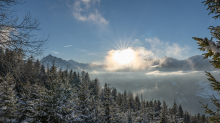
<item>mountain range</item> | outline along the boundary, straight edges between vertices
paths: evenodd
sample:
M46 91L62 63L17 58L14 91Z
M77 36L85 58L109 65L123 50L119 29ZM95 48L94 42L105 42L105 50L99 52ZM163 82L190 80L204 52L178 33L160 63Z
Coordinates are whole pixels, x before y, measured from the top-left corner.
M193 56L183 60L178 60L174 58L170 57L165 57L160 59L152 60L147 60L153 63L152 64L152 65L155 69L160 70L175 70L173 71L179 70L186 71L190 70L199 71L206 71L204 70L210 71L217 70L217 69L213 67L209 61L211 61L211 59L202 59L205 57L201 55L196 55L194 56Z
M153 59L155 60L150 59L146 60L146 64L150 64L150 67L146 68L146 70L152 70L171 71L181 71L179 70L186 71L192 70L197 71L206 71L204 70L210 71L217 70L208 62L212 59L203 59L203 56L201 55L195 55L184 60L180 60L170 57L165 57L158 59ZM105 65L101 65L89 63L80 63L71 59L72 60L64 60L55 56L52 56L50 53L49 55L41 59L40 62L46 66L52 66L52 64L55 64L58 68L67 69L72 69L76 71L85 70L92 70L103 69L104 71ZM122 71L124 70L119 70Z

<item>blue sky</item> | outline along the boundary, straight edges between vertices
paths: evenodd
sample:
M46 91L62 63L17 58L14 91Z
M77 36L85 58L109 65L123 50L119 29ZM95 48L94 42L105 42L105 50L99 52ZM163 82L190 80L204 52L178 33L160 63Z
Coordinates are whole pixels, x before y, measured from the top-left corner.
M117 43L120 47L120 42L127 44L134 49L144 49L144 51L152 51L157 58L165 56L173 57L179 59L184 59L194 55L200 55L204 52L197 50L198 46L192 37L198 37L202 38L206 37L211 38L210 32L207 28L210 26L217 26L219 20L212 19L213 14L208 15L209 12L202 2L204 0L144 0L27 0L26 3L17 6L19 16L22 17L26 11L30 11L30 13L40 21L42 30L35 33L40 37L50 35L48 45L47 43L47 48L41 57L51 54L60 58L67 60L72 59L76 61L84 63L99 62L103 62L109 50L117 50ZM149 57L146 53L144 56Z

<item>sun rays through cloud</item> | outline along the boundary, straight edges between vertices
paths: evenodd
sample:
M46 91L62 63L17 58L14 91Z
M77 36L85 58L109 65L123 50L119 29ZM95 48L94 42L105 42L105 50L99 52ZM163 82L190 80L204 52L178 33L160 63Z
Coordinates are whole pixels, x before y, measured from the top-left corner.
M149 51L142 47L136 48L128 47L127 49L119 50L121 49L115 50L110 50L108 53L108 54L105 59L106 65L107 70L111 71L115 71L115 70L127 68L132 69L145 69L147 66L147 64L145 64L145 61L143 57L152 57L153 55L154 54L150 51Z
M105 57L105 61L107 70L112 71L116 71L121 69L136 70L143 70L147 67L152 67L152 62L147 61L146 59L158 59L162 58L166 56L171 57L182 59L188 57L189 50L190 50L189 46L180 46L180 45L176 43L172 43L160 40L159 38L146 38L143 42L138 39L132 39L130 38L122 40L119 37L119 40L113 40L115 43L115 45L109 43L115 48L108 51L106 56ZM143 46L147 44L149 48L143 47Z

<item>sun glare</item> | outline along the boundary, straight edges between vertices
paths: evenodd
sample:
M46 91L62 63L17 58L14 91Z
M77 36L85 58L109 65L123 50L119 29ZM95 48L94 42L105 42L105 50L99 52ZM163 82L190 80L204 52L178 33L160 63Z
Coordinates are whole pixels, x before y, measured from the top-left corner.
M134 51L132 49L128 48L129 49L121 50L116 50L118 51L114 52L113 57L116 62L121 65L125 65L131 63L134 58Z

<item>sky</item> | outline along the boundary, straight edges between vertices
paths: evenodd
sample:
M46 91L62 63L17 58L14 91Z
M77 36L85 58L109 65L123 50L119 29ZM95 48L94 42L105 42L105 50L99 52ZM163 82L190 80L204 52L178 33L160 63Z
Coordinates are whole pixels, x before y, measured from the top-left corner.
M117 0L27 0L26 3L15 6L18 11L18 16L22 18L28 10L34 18L35 17L39 20L41 29L40 31L34 32L39 38L49 36L49 41L47 44L47 48L42 56L38 57L41 58L50 54L59 58L67 60L73 59L78 62L85 63L103 63L111 55L110 52L129 48L137 52L145 58L160 58L167 56L181 60L196 55L200 55L204 53L198 49L198 46L196 42L192 37L206 38L211 38L210 30L206 29L210 26L217 26L219 20L212 19L213 14L208 15L209 12L202 2L204 0L165 0Z

